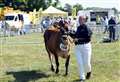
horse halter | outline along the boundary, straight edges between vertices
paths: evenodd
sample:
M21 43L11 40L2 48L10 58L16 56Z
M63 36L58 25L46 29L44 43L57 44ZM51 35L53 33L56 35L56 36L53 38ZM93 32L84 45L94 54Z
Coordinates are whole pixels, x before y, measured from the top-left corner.
M68 51L69 47L68 49L68 35L64 34L62 36L61 34L60 43L60 49L63 51Z

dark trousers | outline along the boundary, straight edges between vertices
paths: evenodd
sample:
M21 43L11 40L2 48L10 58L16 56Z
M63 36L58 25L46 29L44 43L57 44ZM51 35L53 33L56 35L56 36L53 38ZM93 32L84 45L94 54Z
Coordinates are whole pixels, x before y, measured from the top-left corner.
M110 28L109 26L109 39L111 40L115 40L115 29L112 25Z

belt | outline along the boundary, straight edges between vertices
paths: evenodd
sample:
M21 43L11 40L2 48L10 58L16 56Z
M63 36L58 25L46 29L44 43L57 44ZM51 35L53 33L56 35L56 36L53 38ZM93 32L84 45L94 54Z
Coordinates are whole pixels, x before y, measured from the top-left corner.
M79 42L75 43L75 45L80 45L90 43L88 42Z

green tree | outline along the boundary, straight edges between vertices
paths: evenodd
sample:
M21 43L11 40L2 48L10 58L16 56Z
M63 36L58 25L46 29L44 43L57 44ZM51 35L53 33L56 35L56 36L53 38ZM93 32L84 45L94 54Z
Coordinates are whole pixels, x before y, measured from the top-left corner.
M72 6L71 5L67 3L66 5L65 3L64 9L67 13L68 11L68 15L71 15L72 11Z
M52 0L28 0L28 7L30 8L39 10L39 8L43 8L43 10L50 6L52 2Z
M56 7L57 8L60 2L59 0L55 0L52 4L52 6Z
M54 3L53 0L11 0L12 2L10 3L14 4L11 6L15 9L27 10L28 9L35 10L33 9L39 10L41 7L43 10L47 8L51 5L52 5L57 8L60 2L58 1L60 0L54 0ZM5 1L8 2L7 0Z
M76 6L76 12L80 11L78 10L83 10L83 9L82 5L77 3L77 4L72 7L75 8Z

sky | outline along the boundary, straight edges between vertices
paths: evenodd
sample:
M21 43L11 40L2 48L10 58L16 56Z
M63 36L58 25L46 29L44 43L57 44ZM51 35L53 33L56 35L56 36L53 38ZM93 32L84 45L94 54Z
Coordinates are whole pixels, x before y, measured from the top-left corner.
M83 8L90 7L96 7L109 8L113 8L114 7L120 11L120 0L59 0L63 6L65 3L68 3L72 5L76 4L77 3L82 4Z

